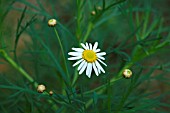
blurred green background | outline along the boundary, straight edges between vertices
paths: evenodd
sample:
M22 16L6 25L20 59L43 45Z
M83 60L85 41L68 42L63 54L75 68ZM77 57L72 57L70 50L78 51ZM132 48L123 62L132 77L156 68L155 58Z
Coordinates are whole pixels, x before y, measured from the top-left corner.
M118 113L169 113L170 109L169 95L170 83L169 77L170 65L169 55L170 51L170 13L170 0L82 0L9 0L0 0L0 49L5 51L10 57L30 75L31 75L38 84L45 84L47 87L47 92L53 90L55 93L54 97L44 94L37 93L35 86L24 77L6 61L2 54L0 60L0 113L48 113L68 113L72 112L81 113L109 113L113 112ZM84 75L80 75L75 85L70 88L65 88L66 93L62 94L63 88L62 75L65 72L60 72L59 67L64 69L64 65L60 47L53 28L50 28L47 23L50 18L58 19L56 28L59 33L64 49L66 58L68 58L68 54L72 47L78 47L80 42L82 42L81 38L85 37L88 30L88 26L90 22L95 24L89 35L87 41L92 43L99 42L99 46L102 50L107 52L106 61L107 65L106 74L102 74L98 77L93 74L91 80ZM122 78L109 86L109 81L116 77L121 70L126 66L132 70L134 74L131 80ZM104 12L98 20L96 19L98 15L92 15L91 11L97 10L97 6L103 7L103 1L105 1L107 7L114 3L120 2ZM67 61L70 77L72 81L76 72L72 66L73 62ZM106 90L101 93L96 90L92 90L106 83ZM90 99L92 100L91 104L87 105ZM83 92L94 91L88 94ZM53 100L52 104L47 100ZM58 108L53 108L56 104Z

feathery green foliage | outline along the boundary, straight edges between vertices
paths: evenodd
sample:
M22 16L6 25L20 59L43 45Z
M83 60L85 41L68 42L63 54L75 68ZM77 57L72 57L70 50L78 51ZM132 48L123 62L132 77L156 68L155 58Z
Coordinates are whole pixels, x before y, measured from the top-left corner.
M169 11L168 0L79 0L72 1L66 0L51 0L47 1L41 0L18 0L10 1L0 0L0 89L0 113L9 113L13 112L20 113L83 113L169 113L170 109L169 93L169 85L170 78L168 77L170 70L169 56L170 38ZM99 43L99 47L107 53L105 60L107 67L105 67L106 73L96 76L93 71L90 80L85 74L79 75L76 67L72 67L73 62L68 60L68 53L72 47L80 47L80 43L84 42ZM123 77L123 73L124 69L128 69L132 70L132 74L131 78L127 79ZM37 85L42 84L46 85L46 90L42 93L37 93ZM56 19L57 23L55 27L48 27L48 20L52 18ZM49 91L53 91L53 94L49 95Z

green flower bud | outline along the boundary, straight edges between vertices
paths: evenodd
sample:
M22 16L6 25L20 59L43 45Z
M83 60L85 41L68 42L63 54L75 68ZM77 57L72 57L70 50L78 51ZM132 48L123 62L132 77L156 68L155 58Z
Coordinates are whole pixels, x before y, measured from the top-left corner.
M57 20L55 19L50 19L48 22L48 26L53 27L57 24Z
M123 73L123 77L126 78L130 78L132 75L132 71L129 69L124 69Z

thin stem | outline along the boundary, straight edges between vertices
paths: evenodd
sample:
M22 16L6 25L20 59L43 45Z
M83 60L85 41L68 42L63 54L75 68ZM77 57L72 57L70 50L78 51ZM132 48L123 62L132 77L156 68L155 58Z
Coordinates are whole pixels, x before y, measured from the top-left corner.
M26 71L22 69L14 60L10 58L8 54L3 50L0 50L0 52L4 59L10 64L17 70L25 77L31 82L34 82L34 79L26 72L24 72ZM34 85L36 88L38 84L35 82Z
M70 79L67 65L65 56L64 51L60 38L56 29L55 27L54 29L55 33L58 39L58 40L61 50L63 58L66 71L67 75L67 77L69 80L70 81ZM70 83L71 82L69 82L69 83Z
M76 67L74 74L72 85L73 86L74 86L76 82L78 77L78 72Z
M118 76L114 78L113 77L110 81L110 85L113 85L114 81L115 83L116 81L121 79L122 77L121 76L124 69L131 67L133 63L129 63L125 65L121 70L120 72L119 70ZM101 90L105 89L107 84L103 84L105 85L102 85L92 90L88 91L83 94L86 94L93 93L95 91Z
M83 1L80 0L75 1L77 2L77 20L76 18L77 21L76 34L77 39L80 39L82 34L81 26L82 18L83 18L82 11L83 6L82 8L81 6L81 2Z
M93 99L91 99L86 103L85 107L86 106L87 109L93 102ZM104 91L100 90L96 93L99 94L104 93L102 92Z
M115 113L119 113L122 108L123 108L124 104L126 101L128 97L129 96L133 89L132 90L132 85L131 85L128 90L127 92L122 98L117 110Z
M81 41L84 42L87 40L90 34L93 29L94 26L92 22L91 22L88 24L87 31L84 37ZM75 69L74 78L73 79L72 86L74 86L76 81L77 81L78 75L77 69ZM77 27L77 29L78 29L78 28Z
M126 64L119 72L116 78L112 78L110 81L110 85L113 85L115 81L116 81L122 78L121 76L124 69L131 67L133 65L132 61L131 63ZM106 89L107 84L100 86L94 89L84 93L87 94L91 93L95 91L97 91L98 95L99 94L103 93ZM91 98L86 104L86 108L88 108L92 103L93 102Z
M102 90L103 88L107 88L105 87L109 84L107 83L105 84L100 86L92 90L88 91L83 94L87 94L92 93L95 91ZM111 79L110 84L111 85L113 85L113 83L121 79L123 77L118 77L120 78L115 78Z
M82 41L85 42L89 36L91 32L92 31L94 26L92 22L90 22L88 26L87 31Z
M0 53L5 60L19 72L26 78L31 82L33 83L34 82L34 87L36 88L38 85L38 83L34 81L35 80L21 67L12 59L11 58L4 50L0 49ZM53 103L53 101L48 99L47 101L49 102L49 103L54 105L53 108L54 110L58 109L58 106ZM44 92L45 95L48 95L48 92Z
M55 57L52 53L51 51L47 46L42 40L40 40L42 44L47 51L50 57L54 62L56 66L57 66L59 71L61 74L62 78L67 86L69 86L68 83L68 82L65 76L65 73L62 73L63 69L61 67Z

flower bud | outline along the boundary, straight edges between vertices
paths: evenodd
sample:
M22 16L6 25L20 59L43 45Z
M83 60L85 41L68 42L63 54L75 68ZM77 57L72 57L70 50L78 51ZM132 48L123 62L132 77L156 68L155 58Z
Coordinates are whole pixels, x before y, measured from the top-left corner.
M97 10L101 11L103 9L101 8L103 7L99 6L98 5Z
M45 85L41 84L42 85L38 85L37 90L39 93L43 93L46 89Z
M130 78L132 75L132 71L129 69L124 69L123 73L123 77L126 78Z
M53 91L49 91L49 95L52 96L53 95Z
M97 12L93 11L92 10L91 15L95 16L93 15L96 15L96 13Z
M57 20L55 19L50 19L48 22L48 26L53 27L57 24Z

